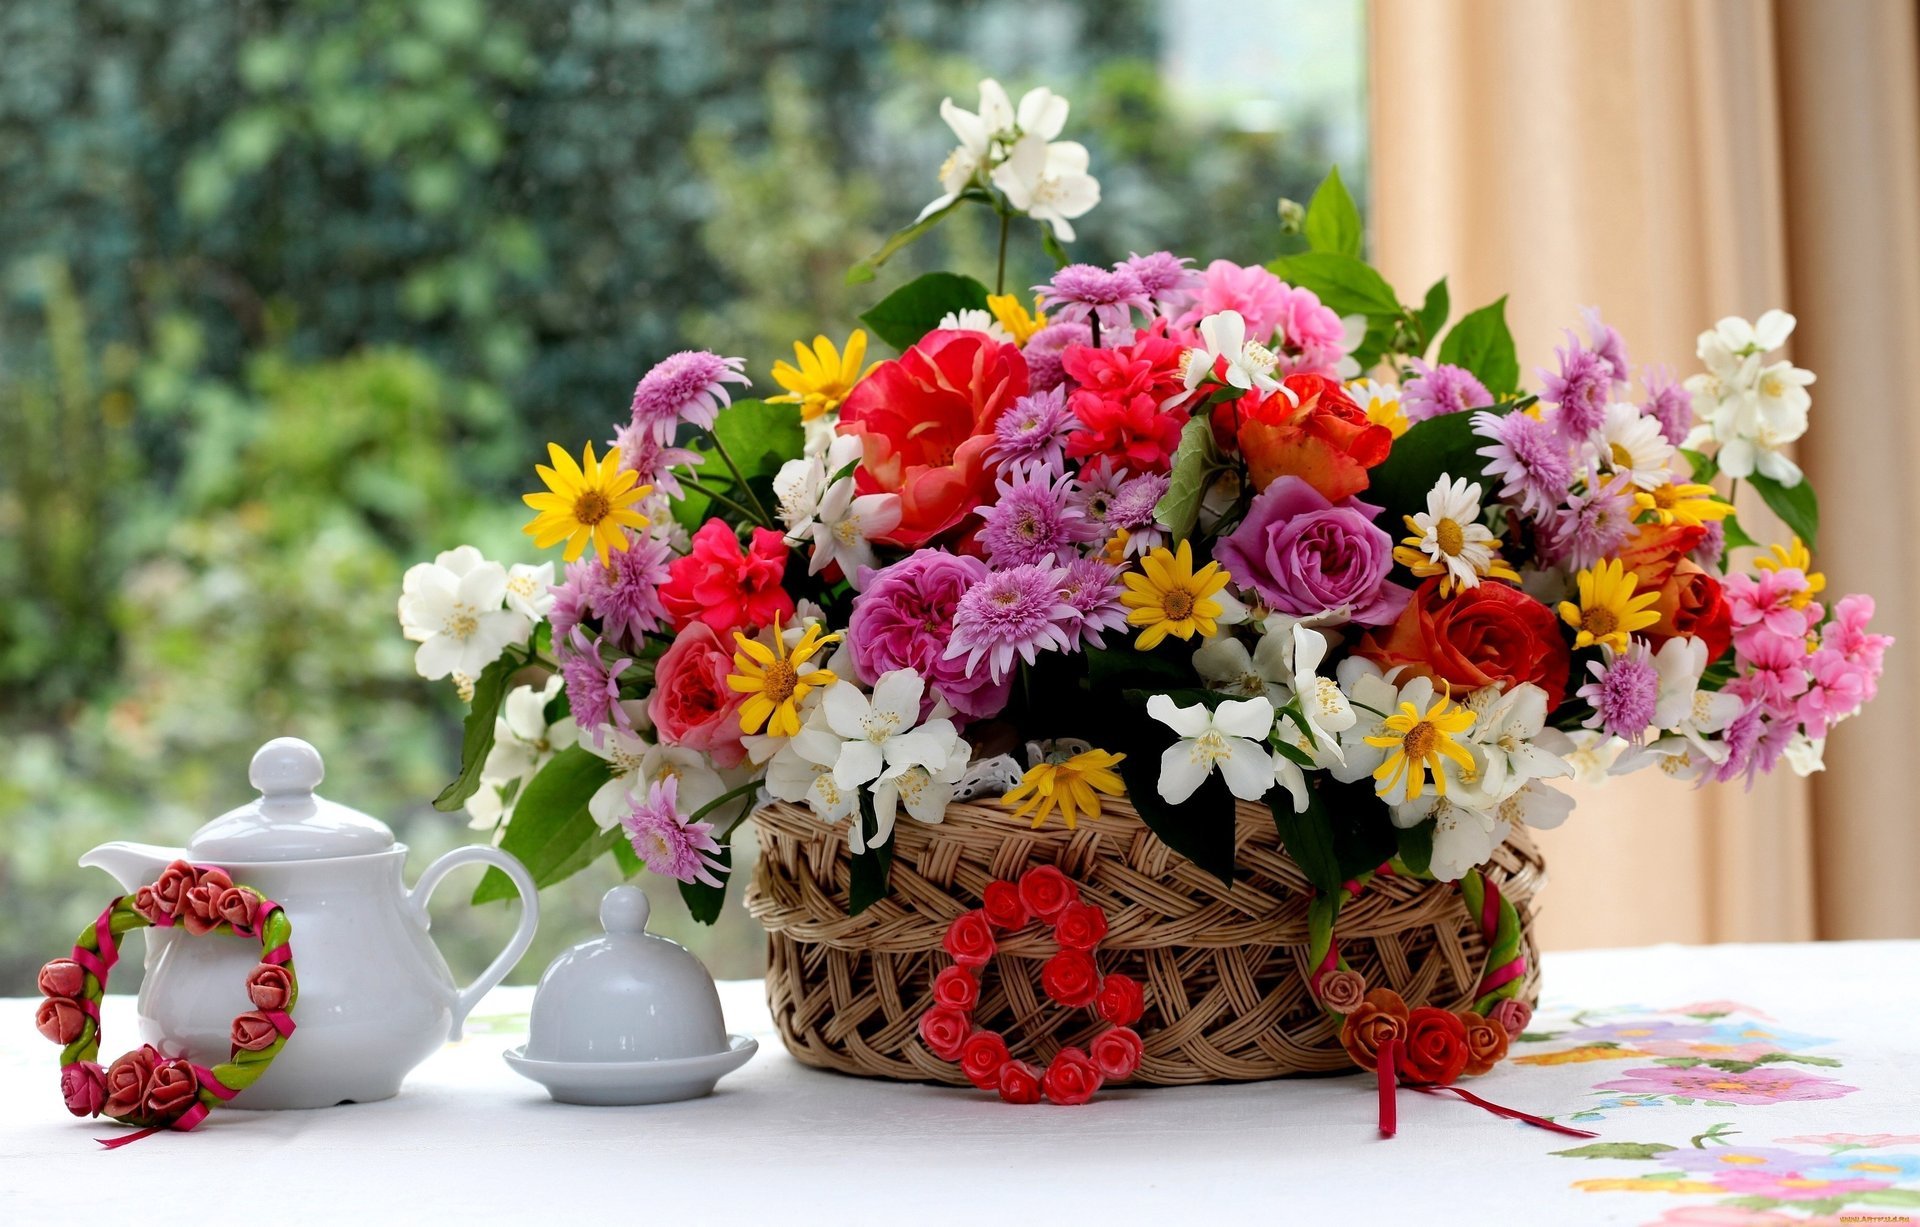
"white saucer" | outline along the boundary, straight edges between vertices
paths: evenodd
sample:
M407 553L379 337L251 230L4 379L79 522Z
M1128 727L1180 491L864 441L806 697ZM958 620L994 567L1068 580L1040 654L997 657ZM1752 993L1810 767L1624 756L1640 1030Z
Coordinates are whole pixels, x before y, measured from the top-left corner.
M729 1047L714 1054L695 1057L631 1062L576 1062L527 1059L523 1046L506 1051L503 1058L515 1072L546 1087L555 1102L594 1106L623 1106L673 1102L701 1097L711 1093L720 1078L745 1064L758 1050L756 1039L734 1033L728 1037Z

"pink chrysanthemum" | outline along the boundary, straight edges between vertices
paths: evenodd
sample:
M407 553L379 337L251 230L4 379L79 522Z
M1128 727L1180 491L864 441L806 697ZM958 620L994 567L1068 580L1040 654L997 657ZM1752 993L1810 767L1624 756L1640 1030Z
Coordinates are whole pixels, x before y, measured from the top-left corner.
M576 625L573 629L568 649L558 652L558 660L571 713L580 732L590 736L596 746L604 745L607 728L616 725L625 731L632 731L631 719L621 703L618 678L633 662L625 657L610 667L603 660L600 641L590 641L582 628Z
M1720 521L1708 521L1703 525L1704 533L1699 542L1689 554L1689 558L1696 564L1709 571L1717 571L1726 551L1726 540L1724 523Z
M1056 320L1032 336L1021 352L1028 366L1030 389L1037 393L1063 387L1067 381L1063 358L1064 352L1073 346L1092 346L1092 333L1087 324L1075 321L1060 322Z
M1658 697L1659 676L1651 661L1650 651L1644 642L1636 642L1629 651L1618 655L1609 663L1590 661L1587 669L1595 680L1583 686L1575 693L1593 708L1583 725L1638 743L1652 724Z
M1469 370L1447 363L1431 364L1416 358L1411 363L1416 375L1402 386L1400 406L1409 423L1417 423L1431 418L1492 405L1493 398L1488 390Z
M952 636L943 656L948 659L966 655L966 669L972 673L985 658L991 678L997 682L1010 675L1016 657L1032 664L1040 650L1072 651L1073 643L1066 629L1080 618L1079 612L1061 598L1062 568L1041 564L1031 564L994 572L962 596L955 611Z
M1614 376L1612 364L1598 353L1582 346L1569 334L1567 346L1555 348L1561 366L1557 373L1542 370L1542 400L1555 407L1548 418L1561 437L1571 445L1584 444L1604 425L1607 407L1611 401Z
M718 857L720 848L713 836L713 825L706 822L691 822L680 811L677 794L678 778L670 774L653 783L644 799L636 800L630 813L622 818L622 827L635 852L650 871L686 883L699 882L716 887L723 885L715 870L725 870Z
M1544 530L1540 543L1541 552L1548 561L1575 570L1592 567L1602 559L1615 554L1633 532L1636 509L1632 484L1623 476L1570 497L1565 508L1551 513L1543 522Z
M1472 417L1473 432L1492 443L1475 454L1487 458L1486 476L1500 479L1499 497L1516 504L1527 515L1538 520L1552 512L1565 497L1573 476L1568 447L1546 424L1524 413L1495 414L1481 411Z
M1604 322L1597 306L1582 307L1581 314L1589 335L1589 348L1609 364L1618 391L1623 392L1630 376L1631 368L1620 332Z
M1756 704L1748 704L1729 723L1720 736L1726 755L1710 776L1716 782L1726 783L1744 774L1750 787L1759 764L1756 758L1756 750L1765 732L1763 708Z
M710 352L687 350L668 356L648 371L635 388L631 408L632 426L647 429L663 445L670 442L678 425L683 422L710 430L721 409L732 402L726 384L752 385L744 372L745 358L724 358Z
M1097 540L1110 536L1117 526L1113 521L1113 503L1129 477L1129 473L1115 464L1095 461L1081 470L1072 495L1073 502L1087 521L1095 527Z
M565 565L564 581L551 587L555 602L548 615L553 643L563 645L570 640L574 629L593 616L593 597L605 584L605 569L600 566L596 557L587 556Z
M1187 267L1192 260L1175 256L1165 250L1142 256L1134 252L1118 266L1134 274L1160 314L1171 317L1186 309L1202 281L1200 273Z
M1153 305L1136 274L1124 265L1111 271L1089 264L1073 264L1060 268L1049 283L1032 288L1042 296L1042 306L1055 322L1086 322L1090 318L1110 336L1131 330L1133 310L1151 314Z
M1115 492L1109 505L1107 526L1111 530L1125 530L1129 533L1125 552L1129 556L1138 556L1163 543L1166 534L1155 518L1155 508L1170 486L1170 476L1163 474L1143 474L1125 479Z
M1072 479L1055 469L1042 466L996 481L997 502L973 509L985 521L978 537L991 565L1002 568L1045 562L1063 562L1077 554L1079 546L1093 539L1096 530L1070 501Z
M669 565L674 556L671 546L656 536L628 531L628 549L611 555L601 588L593 594L592 609L601 621L603 633L625 650L639 651L644 634L661 629L667 618L658 591L670 578Z
M1119 599L1124 587L1120 577L1124 570L1095 558L1078 558L1067 563L1060 573L1059 596L1077 614L1067 632L1079 642L1097 647L1104 647L1103 634L1110 630L1121 630L1125 627L1127 611Z
M1037 466L1063 467L1065 460L1064 451L1067 435L1081 425L1067 406L1064 388L1055 387L1020 398L994 424L995 441L988 453L989 459L1000 472L1018 472Z
M1642 378L1646 397L1641 406L1642 413L1658 421L1663 436L1673 446L1683 446L1693 424L1692 395L1682 384L1675 380L1669 367L1659 366L1645 369Z
M685 493L675 469L681 467L690 469L705 462L705 457L691 449L674 447L657 438L650 427L631 423L617 428L614 445L621 453L622 467L636 472L640 483L652 485L657 493L672 499L682 499Z

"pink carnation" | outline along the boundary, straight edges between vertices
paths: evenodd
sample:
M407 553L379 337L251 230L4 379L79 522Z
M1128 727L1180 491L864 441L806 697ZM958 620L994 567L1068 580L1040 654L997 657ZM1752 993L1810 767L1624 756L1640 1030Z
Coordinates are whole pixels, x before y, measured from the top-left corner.
M1226 260L1215 260L1209 264L1202 277L1196 303L1176 322L1178 327L1194 327L1202 318L1227 310L1237 311L1246 322L1246 335L1251 339L1265 341L1288 313L1290 288L1273 273L1258 265L1241 266ZM1336 317L1335 336L1340 334Z
M1314 291L1282 284L1282 304L1274 346L1280 357L1278 376L1304 372L1337 379L1340 365L1347 352L1345 327L1338 315L1323 304Z

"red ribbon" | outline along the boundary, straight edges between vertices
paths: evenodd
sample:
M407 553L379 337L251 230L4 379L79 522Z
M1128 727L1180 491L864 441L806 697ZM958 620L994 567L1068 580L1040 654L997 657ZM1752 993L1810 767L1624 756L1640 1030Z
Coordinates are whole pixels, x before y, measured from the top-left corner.
M1451 1094L1497 1116L1574 1137L1596 1138L1599 1134L1555 1122L1549 1119L1493 1103L1459 1086L1408 1083L1409 1088L1424 1094ZM1376 1071L1378 1094L1378 1130L1383 1138L1395 1137L1397 1130L1397 1084L1396 1056L1399 1041L1389 1038L1379 1047Z
M1398 1041L1390 1038L1380 1046L1378 1051L1377 1078L1379 1102L1379 1132L1383 1138L1391 1138L1397 1133L1397 1108L1395 1056Z

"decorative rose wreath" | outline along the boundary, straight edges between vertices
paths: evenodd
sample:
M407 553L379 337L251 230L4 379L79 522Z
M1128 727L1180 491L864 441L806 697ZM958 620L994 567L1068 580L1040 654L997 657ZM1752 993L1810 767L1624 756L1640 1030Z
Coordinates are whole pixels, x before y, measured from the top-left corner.
M1108 1079L1123 1080L1137 1071L1143 1052L1142 1038L1130 1027L1143 1013L1143 992L1136 980L1121 974L1100 975L1092 954L1108 930L1104 910L1080 900L1079 887L1056 867L1043 865L1028 870L1016 883L999 879L986 886L982 908L963 913L952 922L942 944L956 964L940 971L933 985L933 1003L919 1019L918 1032L930 1050L944 1060L957 1061L968 1080L980 1089L994 1091L1007 1103L1076 1105L1087 1102ZM1085 1050L1064 1047L1043 1070L1011 1057L1002 1034L973 1026L972 1015L981 994L976 970L986 965L997 949L994 930L1018 931L1035 919L1050 924L1061 949L1043 964L1040 982L1049 999L1072 1008L1090 1007L1109 1024Z
M102 1144L113 1148L163 1129L192 1130L215 1108L259 1080L296 1027L290 1015L299 994L290 945L291 926L283 908L251 887L235 884L223 869L174 861L150 884L115 899L77 940L70 957L51 960L39 972L38 986L46 996L35 1019L41 1034L63 1046L61 1084L68 1110L77 1117L104 1116L142 1129L139 1133ZM248 996L255 1009L237 1016L232 1024L230 1060L209 1069L182 1058L169 1058L149 1044L128 1053L104 1068L96 1062L100 1036L100 1003L119 952L119 937L133 929L179 925L192 935L223 933L260 940L262 959L247 977Z

